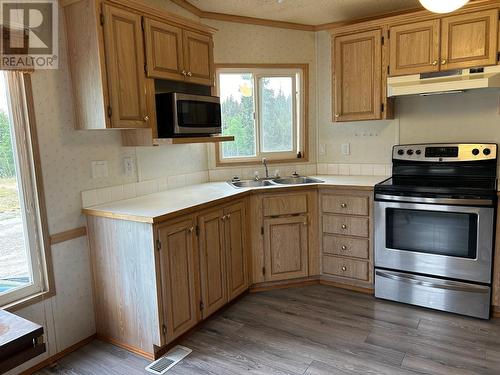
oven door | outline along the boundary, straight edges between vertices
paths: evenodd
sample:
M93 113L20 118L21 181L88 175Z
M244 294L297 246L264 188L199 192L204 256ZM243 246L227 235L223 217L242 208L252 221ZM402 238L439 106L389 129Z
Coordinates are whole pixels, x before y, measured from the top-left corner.
M433 198L423 198L426 203L375 201L375 263L376 267L477 282L491 283L491 276L494 221L494 207L465 206L442 204L427 204ZM458 200L452 203L460 204Z

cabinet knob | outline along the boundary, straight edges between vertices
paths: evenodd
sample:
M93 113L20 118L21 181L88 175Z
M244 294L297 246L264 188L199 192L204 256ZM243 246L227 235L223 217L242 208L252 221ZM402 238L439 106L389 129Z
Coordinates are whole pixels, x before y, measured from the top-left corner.
M303 225L306 226L309 224L307 222L303 222Z
M442 59L441 61L441 65L445 65L447 62L447 60L446 59Z
M231 216L231 214L227 214L226 217L228 220Z
M339 113L335 113L334 117L335 115L335 118L339 118L340 116L340 114Z
M194 227L190 227L188 230L189 233L193 233L194 229Z
M340 207L341 205L341 208L346 208L347 206L347 204L345 203L341 203Z
M143 118L143 119L145 122L149 121L150 117L149 115L145 115Z
M227 217L226 215L223 215L221 218L222 221L225 221Z
M347 248L347 246L346 245L342 245L341 248L341 250L345 251Z
M182 72L182 75L186 76L187 74L188 73L184 70L182 70L181 74Z
M341 270L342 268L342 271L346 271L347 269L347 267L346 266L342 266Z
M191 77L192 76L192 72L187 72L187 76Z
M342 224L341 227L343 229L347 229L347 225L346 224Z
M434 60L432 63L432 66L437 66L438 64L438 60Z

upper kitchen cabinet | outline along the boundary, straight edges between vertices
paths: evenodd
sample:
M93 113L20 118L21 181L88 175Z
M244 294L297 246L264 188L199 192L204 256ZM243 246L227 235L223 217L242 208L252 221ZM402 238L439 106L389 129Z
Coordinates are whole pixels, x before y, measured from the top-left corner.
M498 9L491 9L482 11L467 13L419 22L392 26L390 28L390 76L410 74L415 74L492 65L497 64L498 40Z
M442 70L467 68L476 66L495 65L497 61L498 25L498 9L491 10L446 17L442 19L441 66Z
M333 74L333 110L335 122L365 120L375 120L383 118L382 81L382 29L373 30L334 37L332 46L333 64L332 68Z
M136 3L111 0L104 2L100 0L71 0L63 3L67 34L69 64L71 73L77 129L130 129L126 132L137 131L148 135L148 142L152 144L155 131L154 78L173 80L184 80L195 83L209 85L213 85L213 72L212 35L214 29L164 11ZM199 40L198 44L192 41Z
M190 30L183 29L173 25L145 18L145 31L147 66L147 73L149 77L154 78L183 81L205 85L212 86L214 81L213 54L213 41L212 36L208 33L201 33Z
M109 98L108 116L111 116L111 128L135 128L148 127L150 116L146 109L146 78L144 72L144 65L143 46L141 23L141 16L129 11L103 4L103 14L102 21L104 28L104 41L108 82Z
M431 20L415 23L395 26L390 28L390 75L418 74L424 72L439 71L440 41L440 20Z

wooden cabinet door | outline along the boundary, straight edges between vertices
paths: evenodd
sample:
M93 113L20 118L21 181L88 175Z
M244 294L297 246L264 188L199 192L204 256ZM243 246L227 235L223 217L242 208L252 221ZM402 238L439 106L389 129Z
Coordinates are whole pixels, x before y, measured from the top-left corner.
M265 266L265 277L266 281L273 281L290 279L308 276L308 217L305 215L288 217L264 219L264 244Z
M334 122L364 120L381 119L382 111L382 30L374 30L349 35L336 37L333 43L333 62L334 82L333 86L334 94Z
M188 330L196 324L198 320L199 298L197 294L196 275L198 271L193 244L193 222L191 219L163 225L158 229L158 239L161 244L160 255L161 289L166 341L168 343Z
M227 281L226 276L224 240L223 220L222 218L223 214L222 210L215 210L198 217L199 233L199 242L202 300L203 306L202 315L204 319L227 303Z
M184 66L187 73L187 81L194 83L212 86L214 77L213 58L213 42L210 36L190 31L184 30L183 34L184 54Z
M183 44L182 29L178 27L146 18L144 20L144 31L146 47L147 73L149 77L172 80L184 80L183 69Z
M224 209L224 229L227 271L228 299L230 301L245 291L248 287L247 245L246 242L246 227L245 206L243 202L239 202Z
M494 9L466 14L446 17L442 19L441 65L441 70L445 70L467 68L476 66L493 65L497 64L498 20L498 10Z
M113 128L135 128L148 127L149 123L146 111L146 79L144 71L144 56L143 41L140 15L104 4L103 8L104 22L104 35L110 107L107 114L111 114L111 124Z
M415 74L439 71L440 35L440 20L431 20L421 22L396 26L390 28L390 76L409 74Z

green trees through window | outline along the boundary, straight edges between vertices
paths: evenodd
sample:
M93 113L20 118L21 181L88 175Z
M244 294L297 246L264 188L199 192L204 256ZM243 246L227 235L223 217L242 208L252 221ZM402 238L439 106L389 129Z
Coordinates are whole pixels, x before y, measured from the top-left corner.
M291 158L296 155L298 144L298 100L299 74L293 72L274 74L270 72L266 74L260 74L260 72L231 72L219 72L219 94L221 99L222 131L223 135L231 135L235 137L234 142L226 142L222 144L222 159L257 159L263 156L269 157L275 154L290 154Z

